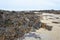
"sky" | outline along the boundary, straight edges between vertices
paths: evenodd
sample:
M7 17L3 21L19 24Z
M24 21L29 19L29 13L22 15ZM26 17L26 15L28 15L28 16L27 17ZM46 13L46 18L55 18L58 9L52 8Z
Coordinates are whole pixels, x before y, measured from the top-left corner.
M60 0L0 0L0 9L7 10L45 10L52 9L59 10L60 8Z

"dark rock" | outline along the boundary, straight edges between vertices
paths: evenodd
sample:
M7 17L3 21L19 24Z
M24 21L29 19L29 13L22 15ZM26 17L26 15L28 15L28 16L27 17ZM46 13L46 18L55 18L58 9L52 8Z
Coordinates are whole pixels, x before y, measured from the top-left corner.
M46 29L50 31L52 30L52 26L50 26L46 25Z
M53 22L51 23L59 24L60 22Z

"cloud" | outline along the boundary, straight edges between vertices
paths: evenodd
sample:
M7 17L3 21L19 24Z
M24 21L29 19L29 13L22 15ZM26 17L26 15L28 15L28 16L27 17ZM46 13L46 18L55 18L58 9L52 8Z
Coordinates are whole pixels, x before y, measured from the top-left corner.
M29 9L49 9L53 8L54 9L58 8L58 6L60 7L59 5L60 3L60 1L58 0L7 0L3 1L5 0L0 0L0 9L11 9L9 10L15 9L13 10L21 9L19 10L24 9L22 10Z

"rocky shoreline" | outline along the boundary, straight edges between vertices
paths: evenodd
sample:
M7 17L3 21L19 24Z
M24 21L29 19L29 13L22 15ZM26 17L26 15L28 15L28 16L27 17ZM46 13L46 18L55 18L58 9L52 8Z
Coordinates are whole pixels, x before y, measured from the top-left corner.
M41 12L35 13L37 12L24 12L10 11L1 11L0 9L0 39L3 40L16 40L16 38L19 38L24 36L24 34L29 33L31 31L35 31L41 28L46 28L44 29L51 30L52 28L52 26L49 26L44 23L43 23L40 21L42 16L41 17Z

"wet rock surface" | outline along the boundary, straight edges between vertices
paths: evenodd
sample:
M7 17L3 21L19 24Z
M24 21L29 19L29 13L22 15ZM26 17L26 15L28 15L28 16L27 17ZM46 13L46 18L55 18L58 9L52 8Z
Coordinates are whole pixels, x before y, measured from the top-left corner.
M25 38L22 40L28 40L26 39L31 40L41 40L41 39L40 35L34 32L30 32L30 33L24 35Z

